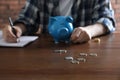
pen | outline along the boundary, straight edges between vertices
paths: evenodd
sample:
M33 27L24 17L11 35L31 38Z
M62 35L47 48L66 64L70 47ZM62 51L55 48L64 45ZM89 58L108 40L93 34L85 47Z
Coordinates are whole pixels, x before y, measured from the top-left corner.
M9 22L12 29L12 31L17 38L15 27L14 29L13 24L11 17L9 17Z

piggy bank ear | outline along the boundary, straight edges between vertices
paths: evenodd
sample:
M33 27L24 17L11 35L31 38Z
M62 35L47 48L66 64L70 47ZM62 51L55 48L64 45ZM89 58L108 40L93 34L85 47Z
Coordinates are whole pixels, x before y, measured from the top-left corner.
M56 21L56 18L52 17L50 17L50 22L52 22Z
M69 17L66 17L66 20L71 23L73 22L73 18L71 16L67 16Z
M56 21L56 18L52 17L50 17L49 20L49 24L55 23L53 22Z

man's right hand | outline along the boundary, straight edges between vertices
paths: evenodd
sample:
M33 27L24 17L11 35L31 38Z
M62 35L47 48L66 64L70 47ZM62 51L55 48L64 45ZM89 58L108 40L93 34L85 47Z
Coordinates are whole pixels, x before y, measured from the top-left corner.
M8 25L4 27L3 30L3 37L6 42L12 43L16 43L17 42L19 37L22 35L22 31L20 27L16 26L14 26L14 27L16 31L16 36L12 31L12 27L11 29L10 25Z

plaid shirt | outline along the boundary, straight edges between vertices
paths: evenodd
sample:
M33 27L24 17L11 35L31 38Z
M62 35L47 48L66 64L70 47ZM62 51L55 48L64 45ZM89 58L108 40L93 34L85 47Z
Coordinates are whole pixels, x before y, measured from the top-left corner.
M73 5L71 9L71 15L73 18L74 19L73 26L76 27L82 26L83 27L89 25L95 24L96 23L100 23L104 25L108 30L108 33L113 32L115 29L115 27L114 12L111 6L110 0L74 0ZM17 20L13 23L15 24L18 23L22 23L26 25L27 31L27 33L32 34L36 32L38 30L39 26L39 25L43 25L43 29L46 30L46 29L48 22L50 16L60 16L58 7L59 5L59 0L27 0L25 5L22 9Z

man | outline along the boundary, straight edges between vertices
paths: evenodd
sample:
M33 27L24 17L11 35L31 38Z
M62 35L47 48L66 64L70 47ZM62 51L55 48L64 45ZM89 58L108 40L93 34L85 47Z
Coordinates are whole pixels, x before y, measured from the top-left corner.
M27 0L25 5L20 13L18 18L14 23L15 30L17 31L17 37L14 35L11 29L11 27L7 26L3 29L3 34L5 41L10 42L16 42L17 38L24 34L31 35L29 34L34 34L38 29L40 24L41 25L43 26L43 31L44 33L47 28L48 21L50 16L72 16L74 20L73 24L74 26L74 30L71 36L71 41L74 43L80 43L89 41L91 38L105 34L107 34L113 32L115 29L114 13L111 6L110 0Z

